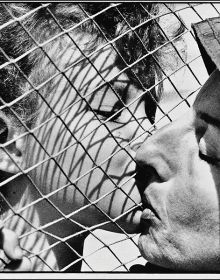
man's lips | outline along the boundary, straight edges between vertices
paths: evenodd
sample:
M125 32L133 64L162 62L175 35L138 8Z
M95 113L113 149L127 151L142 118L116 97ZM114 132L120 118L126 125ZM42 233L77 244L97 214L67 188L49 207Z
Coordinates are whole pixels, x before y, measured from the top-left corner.
M143 210L141 217L142 220L149 220L154 217L155 217L155 215L153 211L151 209L147 208Z
M142 212L141 219L149 220L150 218L155 217L159 219L157 212L152 205L150 201L150 197L147 196L147 192L150 187L156 182L158 182L158 175L156 171L153 167L149 166L145 166L144 168L139 166L137 166L135 180L136 178L136 184L138 188L142 198Z
M141 215L140 220L139 230L142 234L148 232L151 225L152 225L152 221L153 217L155 217L154 213L148 208L147 208L143 210Z
M146 194L143 194L142 199L142 204L143 210L141 218L144 219L149 219L155 217L157 217L159 220L159 217L156 210L155 209L151 204L149 201L149 200L146 196Z
M140 231L142 234L145 233L149 232L149 228L153 225L154 225L158 224L158 220L159 218L155 210L151 207L149 208L144 208L144 210L142 212L140 219Z

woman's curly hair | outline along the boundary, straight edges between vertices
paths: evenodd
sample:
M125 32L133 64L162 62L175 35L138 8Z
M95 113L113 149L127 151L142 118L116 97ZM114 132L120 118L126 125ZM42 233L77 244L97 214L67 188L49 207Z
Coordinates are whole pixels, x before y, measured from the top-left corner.
M75 34L80 32L86 36L90 34L93 39L88 46L88 52L98 47L101 41L111 41L114 46L118 51L118 55L115 62L119 68L123 69L127 65L135 64L128 71L133 73L130 77L134 83L141 83L143 87L150 88L155 82L155 75L160 78L162 75L161 70L156 62L161 54L159 51L154 53L154 50L165 43L169 39L164 35L159 24L160 4L150 3L145 2L141 3L126 3L120 4L104 3L77 3L73 2L65 3L57 3L45 4L36 2L28 3L9 3L0 3L0 100L2 104L11 102L20 96L29 89L36 87L55 71L54 65L55 61L47 64L47 70L43 62L48 54L54 50L53 45L55 41L59 41L58 47L63 48L65 44L63 42L65 36L58 36L61 31L71 29L73 39ZM38 100L38 94L36 88L32 92L9 107L4 106L4 112L13 116L11 112L13 109L29 127L36 116ZM149 114L156 110L156 106L149 94ZM183 31L181 23L172 34L173 38ZM161 89L157 92L153 92L155 99L160 99ZM54 37L57 37L44 46L40 45ZM136 64L134 62L146 54L146 57ZM59 56L53 55L54 61ZM54 52L59 53L59 48Z

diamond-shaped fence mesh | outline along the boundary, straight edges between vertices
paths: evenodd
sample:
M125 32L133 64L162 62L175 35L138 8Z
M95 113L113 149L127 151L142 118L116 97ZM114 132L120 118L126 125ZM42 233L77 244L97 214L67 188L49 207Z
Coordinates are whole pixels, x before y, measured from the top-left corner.
M138 215L141 208L141 196L135 184L135 153L141 143L157 129L176 118L188 109L201 86L208 77L191 29L191 24L209 17L218 16L220 8L218 3L169 3L133 2L124 3L94 2L40 3L36 2L18 3L0 3L0 173L1 219L6 227L16 232L25 255L31 260L33 271L128 271L132 264L146 262L140 255L137 245L139 230Z

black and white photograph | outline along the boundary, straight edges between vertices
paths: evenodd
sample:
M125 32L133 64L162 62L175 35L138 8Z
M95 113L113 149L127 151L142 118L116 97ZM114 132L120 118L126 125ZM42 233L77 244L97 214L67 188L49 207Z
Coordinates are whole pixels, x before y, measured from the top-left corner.
M98 1L54 1L50 2L28 1L0 1L0 273L1 279L116 279L157 279L210 278L219 279L220 275L220 2Z

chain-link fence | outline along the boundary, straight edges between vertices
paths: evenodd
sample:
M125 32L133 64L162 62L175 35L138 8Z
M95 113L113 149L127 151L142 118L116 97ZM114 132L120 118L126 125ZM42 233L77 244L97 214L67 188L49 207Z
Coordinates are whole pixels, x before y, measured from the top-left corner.
M141 198L135 182L135 152L143 141L152 134L154 130L171 121L190 107L196 94L206 79L207 74L191 30L191 23L199 21L205 18L219 15L219 4L215 3L155 3L151 2L119 3L97 2L39 3L35 2L23 3L0 3L0 87L1 109L0 113L1 149L0 167L1 177L1 218L5 226L17 233L21 245L26 255L31 261L34 271L128 271L132 264L146 262L140 255L137 245L139 230L139 214L141 207Z

